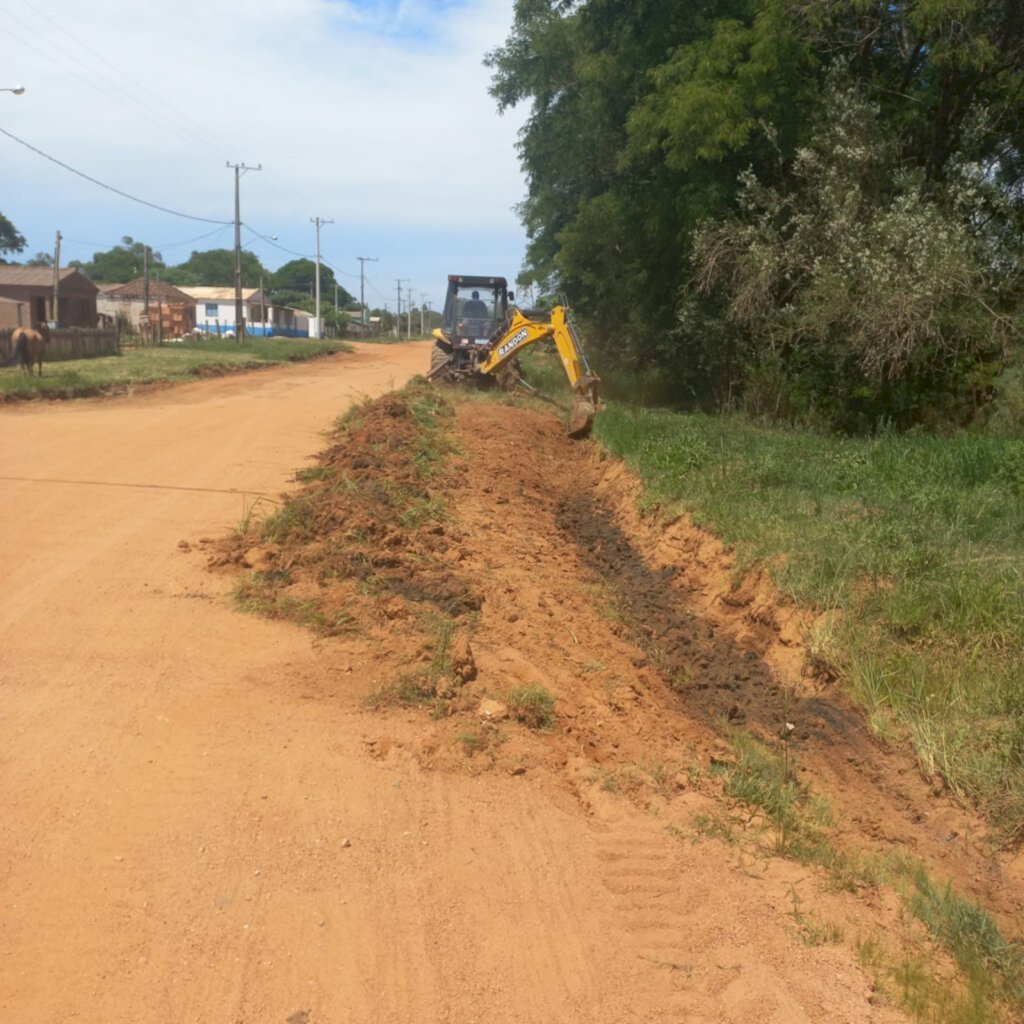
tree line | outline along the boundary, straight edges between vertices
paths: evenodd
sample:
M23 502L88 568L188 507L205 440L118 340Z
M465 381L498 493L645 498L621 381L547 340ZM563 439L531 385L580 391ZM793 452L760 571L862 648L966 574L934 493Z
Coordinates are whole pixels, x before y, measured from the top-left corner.
M516 0L510 36L487 57L498 109L531 104L518 146L528 185L520 211L529 239L521 283L565 294L582 318L609 383L627 380L655 401L710 407L742 405L754 412L846 430L975 421L1001 399L1019 404L1024 393L1021 334L1024 237L1024 4L1011 0Z

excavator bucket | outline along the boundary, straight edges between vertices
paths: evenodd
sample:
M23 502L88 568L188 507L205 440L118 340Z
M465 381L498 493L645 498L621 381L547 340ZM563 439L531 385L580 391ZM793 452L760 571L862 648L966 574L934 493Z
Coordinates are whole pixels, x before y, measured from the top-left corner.
M568 435L574 439L581 439L590 435L597 412L597 380L591 374L584 387L576 392L576 396L570 411Z
M589 395L578 396L574 402L570 414L568 435L574 439L581 439L590 435L596 415L596 407Z

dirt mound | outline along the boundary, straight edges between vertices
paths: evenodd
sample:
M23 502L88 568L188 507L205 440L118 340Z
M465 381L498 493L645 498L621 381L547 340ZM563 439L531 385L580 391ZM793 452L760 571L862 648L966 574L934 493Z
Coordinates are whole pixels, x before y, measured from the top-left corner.
M909 853L985 906L1014 934L1024 906L1019 882L1006 877L982 824L921 776L909 751L875 739L836 683L803 646L811 616L781 603L761 577L737 579L729 550L685 521L671 523L638 513L638 485L620 463L605 457L596 445L573 443L549 412L486 401L442 399L437 392L413 389L364 406L342 425L303 488L258 528L230 542L224 561L252 566L242 597L266 611L299 619L374 653L375 672L353 685L378 706L426 704L413 754L423 765L465 771L544 775L590 806L605 792L622 794L680 829L722 801L722 788L715 771L736 761L732 738L736 729L793 758L809 788L828 797L836 813L823 832L838 849Z
M243 602L268 614L304 621L326 636L352 632L366 624L407 618L414 611L457 617L480 607L482 597L460 567L459 533L437 515L451 443L448 437L451 409L429 391L410 391L360 405L340 422L327 449L317 457L317 467L298 474L305 486L270 515L254 515L248 529L226 541L214 565L238 564L255 570L240 592Z

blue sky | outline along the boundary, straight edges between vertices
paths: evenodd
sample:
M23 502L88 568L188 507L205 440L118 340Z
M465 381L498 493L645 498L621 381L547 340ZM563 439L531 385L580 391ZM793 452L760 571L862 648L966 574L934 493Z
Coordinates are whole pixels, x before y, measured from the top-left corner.
M321 229L321 252L348 290L358 295L358 255L379 258L367 266L367 302L395 306L396 278L406 279L415 301L441 302L448 272L517 275L526 241L514 209L526 193L514 145L526 111L497 114L482 59L508 35L512 14L509 0L202 0L128 4L114 0L6 0L0 10L0 87L25 86L25 94L0 93L0 127L62 162L124 192L193 217L229 222L233 216L233 175L227 161L263 167L242 177L243 243L271 269L315 250L314 216L335 221ZM165 214L126 200L68 172L0 134L0 209L28 239L26 256L53 249L55 231L62 231L62 263L109 248L127 235L150 244L171 264L186 260L191 250L233 246L233 228Z

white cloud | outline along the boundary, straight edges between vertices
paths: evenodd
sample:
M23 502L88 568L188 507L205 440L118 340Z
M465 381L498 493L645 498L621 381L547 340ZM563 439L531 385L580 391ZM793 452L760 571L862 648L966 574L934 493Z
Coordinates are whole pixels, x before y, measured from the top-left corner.
M358 3L353 0L180 0L175 5L94 0L88 6L65 0L7 0L0 12L0 63L11 84L24 84L25 96L0 95L0 126L77 168L144 199L200 216L227 220L232 216L230 160L263 165L264 170L243 179L243 218L265 233L306 238L310 216L333 217L352 233L416 231L417 237L434 237L435 259L443 261L446 233L485 232L502 248L515 236L520 242L501 264L510 275L518 269L523 236L512 209L525 192L514 147L522 116L498 116L482 59L508 32L512 13L506 0L459 4L410 0ZM48 248L55 218L67 234L101 230L100 217L109 219L108 238L201 234L204 227L157 216L101 190L0 137L2 209L30 239L30 248Z

